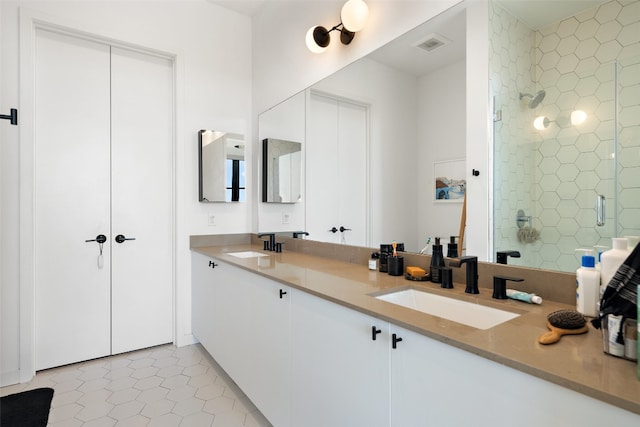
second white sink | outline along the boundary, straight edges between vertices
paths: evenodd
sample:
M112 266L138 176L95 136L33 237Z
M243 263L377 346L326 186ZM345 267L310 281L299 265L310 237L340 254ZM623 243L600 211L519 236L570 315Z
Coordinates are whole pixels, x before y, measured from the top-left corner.
M239 252L230 252L226 254L228 255L240 258L247 258L260 257L269 256L268 254L260 253L262 252L250 251L243 251Z
M520 316L518 314L473 303L430 293L414 289L405 289L377 296L376 298L382 300L408 308L439 317L476 328L485 330Z

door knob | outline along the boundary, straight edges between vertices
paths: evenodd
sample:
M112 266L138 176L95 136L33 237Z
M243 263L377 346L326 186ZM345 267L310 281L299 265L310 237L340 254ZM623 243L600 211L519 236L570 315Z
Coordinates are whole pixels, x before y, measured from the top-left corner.
M85 240L85 242L96 242L100 244L102 244L106 242L107 241L107 237L105 235L101 234L99 234L93 239Z
M115 237L115 241L120 244L127 240L135 240L135 238L128 238L121 234L120 234Z
M333 227L332 228L327 231L329 231L335 234L338 230L335 226Z

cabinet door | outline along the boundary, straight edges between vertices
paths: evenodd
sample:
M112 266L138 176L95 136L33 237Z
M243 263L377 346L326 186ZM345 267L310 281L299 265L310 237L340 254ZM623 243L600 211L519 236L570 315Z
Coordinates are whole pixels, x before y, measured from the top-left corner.
M256 276L241 269L217 260L214 260L217 265L214 270L215 292L215 299L211 307L214 326L214 334L211 354L214 358L242 389L249 377L248 366L252 349L250 338L250 299L251 293L249 284Z
M249 381L244 391L265 416L274 426L285 427L290 426L291 388L291 361L290 320L291 290L287 287L259 276L255 276L251 292L251 359L249 365Z
M216 300L215 289L215 273L209 263L214 263L212 259L204 255L192 251L192 333L196 338L212 356L214 352L215 332L214 330L217 326L213 319L212 312L212 308Z
M292 298L291 315L292 341L292 413L291 426L319 427L388 426L389 422L389 347L384 338L388 336L388 325L382 321L302 292L295 292ZM382 331L373 342L371 329L375 325Z

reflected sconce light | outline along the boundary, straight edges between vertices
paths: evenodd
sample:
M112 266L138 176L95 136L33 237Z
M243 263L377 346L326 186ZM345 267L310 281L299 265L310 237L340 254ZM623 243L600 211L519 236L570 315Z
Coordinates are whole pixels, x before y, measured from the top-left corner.
M587 117L586 112L580 110L576 110L571 113L570 117L570 121L571 125L576 126L581 124L585 122ZM539 130L543 130L548 128L549 124L556 121L552 121L548 118L544 116L539 116L534 119L533 125L535 129Z
M330 33L336 30L340 32L340 39L343 44L348 45L355 38L355 33L362 30L366 23L369 12L368 7L363 0L348 0L343 6L341 12L341 22L333 27L329 30L322 26L315 26L309 29L306 35L305 41L309 50L314 53L321 53L325 51L329 44L330 40Z
M576 110L572 112L570 116L570 120L571 124L575 126L584 123L587 117L587 113L581 110Z
M539 116L534 119L533 125L535 129L539 130L543 130L547 128L551 122L547 117L543 116Z

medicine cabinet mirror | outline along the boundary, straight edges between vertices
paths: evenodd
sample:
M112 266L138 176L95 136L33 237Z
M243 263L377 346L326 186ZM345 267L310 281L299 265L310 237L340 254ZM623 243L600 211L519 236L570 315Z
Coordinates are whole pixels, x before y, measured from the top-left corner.
M301 143L273 138L268 138L263 140L262 154L263 158L262 169L262 201L269 203L297 203L301 198Z
M199 182L199 202L237 202L246 200L245 169L245 135L212 130L200 130L198 134Z

